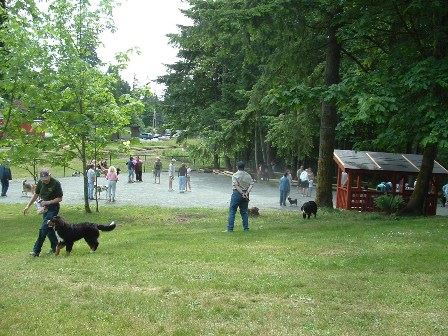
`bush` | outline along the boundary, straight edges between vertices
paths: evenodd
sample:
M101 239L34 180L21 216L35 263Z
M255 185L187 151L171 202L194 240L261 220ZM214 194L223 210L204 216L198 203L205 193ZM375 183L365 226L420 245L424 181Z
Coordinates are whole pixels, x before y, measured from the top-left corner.
M384 195L377 197L374 201L377 208L389 215L393 213L397 213L403 206L404 205L404 201L402 197L398 195L392 196L394 195Z

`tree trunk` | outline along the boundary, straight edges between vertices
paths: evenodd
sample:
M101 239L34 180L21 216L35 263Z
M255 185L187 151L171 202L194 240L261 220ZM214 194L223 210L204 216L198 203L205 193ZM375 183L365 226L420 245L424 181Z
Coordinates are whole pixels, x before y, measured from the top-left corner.
M325 102L325 100L322 104L322 113L320 127L320 136L317 180L316 201L320 207L333 207L332 194L332 179L334 174L333 163L333 156L335 140L335 131L337 123L337 116L336 101ZM340 79L339 72L340 68L341 46L337 40L336 33L338 32L336 27L330 26L328 33L328 46L326 58L325 83L327 87L339 83Z
M428 144L425 148L423 153L422 164L417 178L417 182L414 190L411 196L410 200L406 206L402 211L401 214L406 215L425 215L425 209L426 201L430 185L431 178L434 165L434 161L436 157L437 153L437 144Z
M261 161L267 165L269 164L267 157L266 151L266 147L263 134L261 128L259 130L260 143L260 147L262 155L263 160Z
M258 153L257 130L257 126L255 126L254 133L254 161L255 171L257 174L258 170L258 166L259 162L258 157Z
M88 197L87 180L87 175L86 173L87 169L86 146L85 141L85 137L83 136L81 140L81 158L83 170L82 172L83 176L84 188L83 187L84 193L84 198L85 212L87 213L91 213L91 209L90 209Z
M274 178L274 170L271 163L274 161L273 158L274 155L271 143L267 142L267 150L266 148L267 158L268 162L266 163L268 164L269 176L270 178Z
M0 0L0 8L1 8L3 13L1 14L0 15L0 29L2 25L6 20L6 0ZM1 40L0 42L0 46L3 46L3 44Z
M426 145L423 151L422 165L421 165L419 174L417 178L417 183L410 200L401 213L409 215L421 215L425 214L426 202L431 180L434 163L437 153L438 143L432 143ZM435 34L436 38L434 42L433 57L438 60L444 60L448 55L448 46L446 42L446 33ZM440 105L446 108L448 105L448 94L447 90L437 83L432 90L433 95L441 101ZM439 26L441 30L446 30L448 23L448 13L445 13L441 19Z
M213 154L213 165L215 169L219 169L220 168L219 161L219 155L217 154Z
M297 155L295 155L292 160L292 168L291 173L294 179L298 179L299 177L297 175L297 171L299 167L299 159Z
M224 156L225 166L227 171L232 171L233 169L230 157L226 156Z

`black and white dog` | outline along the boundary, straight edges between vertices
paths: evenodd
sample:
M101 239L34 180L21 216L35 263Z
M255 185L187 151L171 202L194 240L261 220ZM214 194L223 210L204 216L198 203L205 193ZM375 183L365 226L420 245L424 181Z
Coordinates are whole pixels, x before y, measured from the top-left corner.
M305 219L308 217L309 220L312 213L313 214L316 219L317 211L317 204L313 201L308 201L302 205L301 209L303 216L304 220Z
M56 248L55 255L59 255L61 249L65 246L67 253L71 252L75 241L82 239L86 241L92 251L96 250L99 244L98 240L100 233L99 231L113 231L117 225L113 222L108 225L104 225L87 222L76 224L71 224L67 222L60 216L56 216L49 220L48 221L48 227L52 227L54 230L58 239L58 243Z

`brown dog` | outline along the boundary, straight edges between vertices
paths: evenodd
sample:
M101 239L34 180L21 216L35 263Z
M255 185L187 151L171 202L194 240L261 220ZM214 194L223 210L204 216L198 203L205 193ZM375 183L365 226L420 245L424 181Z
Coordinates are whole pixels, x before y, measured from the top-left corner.
M259 216L259 208L257 207L251 207L253 208L249 208L248 211L249 215L254 216L254 217Z

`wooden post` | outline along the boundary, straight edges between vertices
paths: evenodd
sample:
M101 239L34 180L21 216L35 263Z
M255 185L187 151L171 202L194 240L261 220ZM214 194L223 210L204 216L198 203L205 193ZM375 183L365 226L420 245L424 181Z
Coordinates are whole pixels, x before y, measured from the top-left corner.
M349 170L348 174L347 185L347 186L346 207L345 208L349 210L350 210L351 206L351 184L352 174Z

